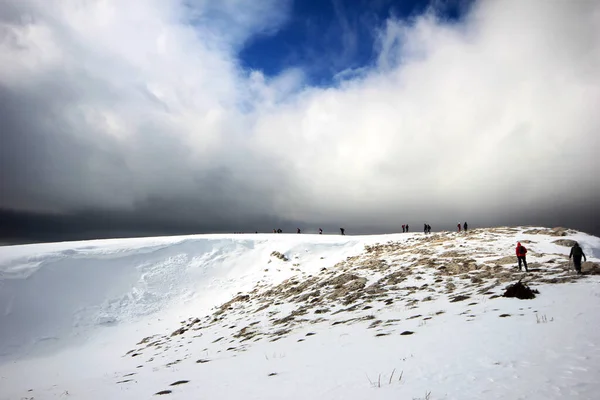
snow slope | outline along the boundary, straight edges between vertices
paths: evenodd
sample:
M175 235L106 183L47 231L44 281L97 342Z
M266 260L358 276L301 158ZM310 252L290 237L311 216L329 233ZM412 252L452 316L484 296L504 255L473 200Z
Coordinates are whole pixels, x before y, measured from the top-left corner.
M599 262L600 239L579 232L530 228L494 228L461 233L407 234L372 236L285 235L204 235L177 237L107 240L0 247L0 399L77 398L81 399L148 398L164 390L166 398L243 398L247 399L316 398L409 398L449 399L482 398L597 398L600 387L600 347L595 330L600 324L600 278L594 275L576 276L567 268L568 247L554 242L567 239L580 241L589 261ZM541 292L533 301L499 297L506 285L522 278ZM518 239L528 247L531 272L526 275L515 270L514 247Z

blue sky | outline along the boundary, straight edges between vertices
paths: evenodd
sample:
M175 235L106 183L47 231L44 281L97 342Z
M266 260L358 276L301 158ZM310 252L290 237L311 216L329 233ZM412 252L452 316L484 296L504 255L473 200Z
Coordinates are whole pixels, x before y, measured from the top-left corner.
M262 71L267 76L273 76L288 68L299 67L304 70L310 83L316 85L328 85L337 73L349 69L367 67L373 63L376 55L376 32L388 18L409 20L433 8L439 18L449 21L461 19L471 1L465 0L294 0L287 19L278 30L271 30L266 34L255 36L248 41L239 54L242 65L247 69Z

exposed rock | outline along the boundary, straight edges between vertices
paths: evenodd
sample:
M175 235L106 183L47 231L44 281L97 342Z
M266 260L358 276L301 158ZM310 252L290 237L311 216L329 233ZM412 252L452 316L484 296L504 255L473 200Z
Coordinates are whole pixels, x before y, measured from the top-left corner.
M357 280L359 279L363 279L365 278L361 278L356 275L348 273L345 273L338 275L324 282L323 284L327 286L333 286L337 288L339 288L351 281ZM366 283L366 278L365 281Z
M507 287L503 297L515 297L521 299L532 299L536 297L535 295L540 293L539 291L530 289L528 285L525 284L520 281Z
M387 290L378 282L377 282L370 285L364 289L365 293L373 295L383 293Z
M362 278L355 275L349 274L343 274L333 279L336 289L329 295L329 299L334 300L343 297L348 297L344 303L349 304L348 299L351 299L351 301L355 301L363 295L363 290L362 290L365 286L367 281L366 278Z
M512 256L506 256L493 261L494 263L502 265L517 263L518 261L516 255Z
M271 254L271 256L275 257L283 261L289 261L289 259L283 254L277 251L273 251Z
M399 283L403 282L408 274L406 271L400 270L389 274L384 277L378 281L378 284L393 285L399 284Z
M450 302L458 302L463 301L470 298L470 296L464 295L459 295L450 300Z
M582 274L591 275L600 275L600 266L599 264L588 261L583 263L582 264Z
M524 234L534 235L535 234L540 234L552 236L567 236L568 232L569 231L565 228L561 227L554 227L556 228L549 229L545 228L541 229L536 228L530 229L524 232Z
M551 229L551 235L556 236L565 236L568 234L568 230L566 228L560 227L555 227Z
M368 328L371 329L376 327L382 323L384 321L378 320L373 321L371 324L370 324Z
M171 335L169 336L173 337L184 333L189 329L187 329L183 327L181 328L180 328L171 333Z
M187 380L180 380L175 382L174 382L168 386L175 386L188 383L190 382Z
M149 336L144 338L139 342L136 344L139 345L144 344L149 342L150 340L151 339L157 335L151 335L153 336Z
M561 246L570 247L574 246L577 242L573 240L569 239L561 239L551 242L553 243Z
M234 303L239 302L246 302L250 299L250 295L238 295L238 296L220 306L218 311L213 314L218 315L224 312L231 307Z

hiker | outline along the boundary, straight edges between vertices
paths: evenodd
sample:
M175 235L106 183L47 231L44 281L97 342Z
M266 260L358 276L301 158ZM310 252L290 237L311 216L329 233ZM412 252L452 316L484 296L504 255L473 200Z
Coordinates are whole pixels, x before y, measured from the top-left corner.
M427 229L428 227L428 226L425 222L424 227L424 233L427 234L427 230L429 229Z
M345 235L345 229L344 228L340 228L341 234L341 235Z
M297 233L300 234L301 233L301 229L299 228L297 228Z
M402 232L405 233L405 226L403 223L402 228Z
M525 267L526 272L528 272L527 262L526 261L526 257L527 249L518 242L517 244L516 251L516 255L518 258L519 270L522 271L522 267L521 265L523 261L523 263Z
M468 228L467 222L464 222L463 228L466 233L467 231L467 226Z
M459 223L457 225L458 231L460 234L461 230L461 224Z
M427 228L429 235L431 232L431 227L428 223Z
M323 231L320 227L319 230L319 234L322 234Z
M582 249L576 241L575 243L571 249L570 256L569 254L569 259L573 258L573 261L575 269L577 273L577 274L581 274L581 260L583 256L585 262L587 259Z
M280 229L277 229L277 233L282 233L283 232L282 229L278 228Z
M409 226L407 223L406 228L406 232L409 232Z

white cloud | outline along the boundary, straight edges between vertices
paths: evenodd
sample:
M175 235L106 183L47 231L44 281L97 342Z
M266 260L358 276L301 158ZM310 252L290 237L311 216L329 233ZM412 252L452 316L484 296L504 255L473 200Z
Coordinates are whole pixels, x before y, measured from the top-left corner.
M343 220L391 224L408 215L421 219L444 214L450 220L532 207L574 197L600 195L597 154L600 128L600 5L594 2L511 1L478 3L462 24L447 24L428 14L408 24L391 18L380 31L378 64L373 68L341 77L338 86L330 88L305 87L303 71L292 68L273 78L265 78L260 71L242 71L235 53L252 35L275 31L286 18L289 4L272 0L211 2L167 2L156 0L62 2L6 0L0 8L12 9L0 23L0 111L12 131L2 134L5 145L1 151L3 206L66 209L93 207L133 208L150 198L179 198L205 206L230 209L233 216L248 213L273 213L283 218L332 221Z

